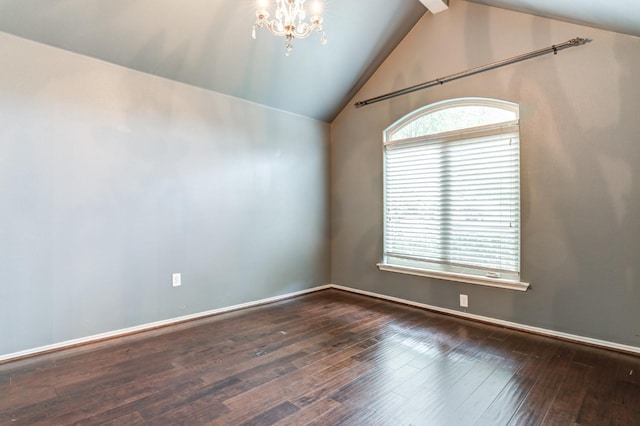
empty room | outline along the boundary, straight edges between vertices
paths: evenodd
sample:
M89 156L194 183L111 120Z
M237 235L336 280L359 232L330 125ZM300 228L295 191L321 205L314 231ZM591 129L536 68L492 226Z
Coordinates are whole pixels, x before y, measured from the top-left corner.
M0 0L0 425L335 425L640 425L640 2L584 0L135 0Z

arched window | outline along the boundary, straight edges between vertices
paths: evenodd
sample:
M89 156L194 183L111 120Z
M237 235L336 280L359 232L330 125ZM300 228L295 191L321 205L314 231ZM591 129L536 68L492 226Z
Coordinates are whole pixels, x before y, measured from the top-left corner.
M466 98L439 102L414 111L389 127L384 134L384 258L379 267L383 269L509 288L526 289L528 285L520 282L520 172L519 149L519 109L517 104L494 99Z

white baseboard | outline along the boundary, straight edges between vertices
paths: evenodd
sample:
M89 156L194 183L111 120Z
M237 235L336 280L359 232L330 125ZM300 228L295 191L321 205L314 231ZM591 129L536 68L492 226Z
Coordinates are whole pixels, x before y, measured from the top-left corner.
M331 288L381 299L468 319L474 320L518 330L613 350L636 354L640 354L640 347L632 346L561 332L521 324L435 306L381 294L333 284L329 284L300 291L254 301L183 316L99 334L66 341L0 356L0 364L37 355L124 336L214 315L275 302L310 293Z
M213 315L266 304L330 288L331 286L327 285L323 285L304 290L273 297L216 309L169 319L127 328L71 340L49 345L26 350L5 355L0 355L0 364L49 352L61 350L77 346L115 338L163 327L207 317Z
M531 326L459 311L430 305L386 295L376 293L333 284L331 284L327 287L367 296L374 297L421 308L443 313L463 318L469 319L518 330L551 337L597 347L635 354L640 354L640 347L631 346L577 335Z

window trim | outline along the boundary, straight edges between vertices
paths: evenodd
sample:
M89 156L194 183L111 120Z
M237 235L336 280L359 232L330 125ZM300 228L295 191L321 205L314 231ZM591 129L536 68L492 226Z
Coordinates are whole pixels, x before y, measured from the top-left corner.
M452 106L484 106L506 110L514 112L516 116L513 122L518 124L519 120L519 106L517 103L495 99L474 97L462 98L449 99L427 105L413 111L402 117L384 130L384 143L394 142L389 136L407 124L429 114L449 108ZM490 125L474 127L469 129L478 130L482 128L495 128L497 124L488 124ZM437 133L440 135L447 133L460 133L460 130L449 132ZM423 135L416 138L424 138L432 135ZM410 139L404 139L401 141L407 141Z
M438 279L442 280L466 283L520 291L527 291L531 284L517 280L510 280L495 278L484 277L477 275L470 275L451 272L440 272L433 270L398 265L381 262L376 264L380 271L394 272L411 275Z
M516 126L519 132L519 104L498 99L480 98L458 98L445 100L422 107L404 116L385 129L383 136L383 150L392 145L408 143L434 141L460 140L475 135L487 133L487 134L506 133L513 130ZM458 130L449 131L401 139L393 139L392 135L406 125L432 113L453 107L463 107L465 106L485 106L510 111L515 114L515 119L498 123L484 125ZM514 273L508 278L502 278L463 273L466 271L428 269L410 265L405 265L387 262L383 255L383 261L376 264L380 270L439 279L521 291L525 291L530 288L530 284L520 281L521 275L521 269ZM384 166L383 173L386 183L386 166Z

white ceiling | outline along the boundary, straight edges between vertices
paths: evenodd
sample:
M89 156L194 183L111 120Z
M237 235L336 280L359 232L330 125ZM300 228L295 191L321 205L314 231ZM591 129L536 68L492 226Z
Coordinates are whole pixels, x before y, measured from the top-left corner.
M286 58L283 39L272 36L262 28L256 41L251 38L251 29L255 16L255 0L0 0L0 30L12 34L134 69L324 121L330 122L426 11L419 0L325 0L325 28L329 43L322 47L317 33L304 40L295 40L293 53ZM618 0L611 2L600 0L470 0L475 2L602 28L640 37L640 0Z
M640 0L468 0L474 2L536 15L608 30L640 37Z
M324 16L327 44L321 46L319 33L294 42L294 50L290 56L285 56L284 39L270 34L264 28L257 31L257 40L252 40L251 31L255 18L256 0L0 0L0 30L12 34L145 72L325 121L332 121L348 100L427 10L418 0L325 0Z

